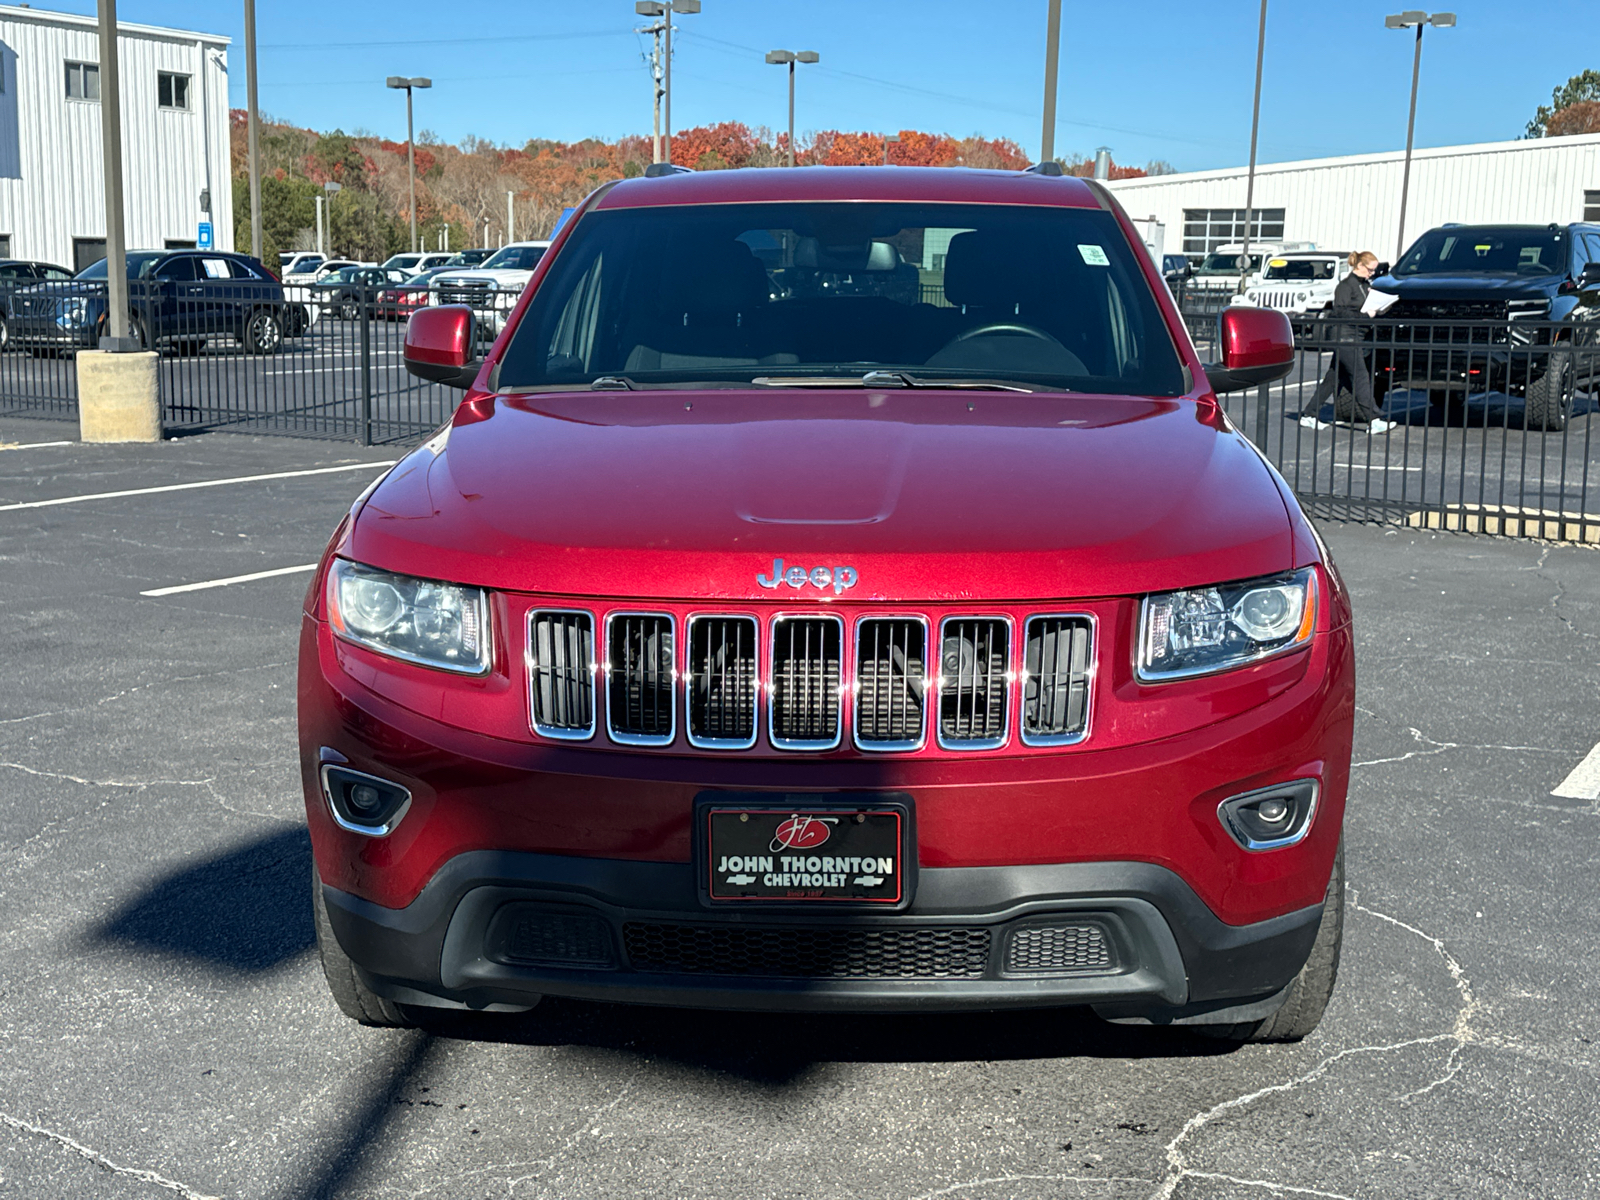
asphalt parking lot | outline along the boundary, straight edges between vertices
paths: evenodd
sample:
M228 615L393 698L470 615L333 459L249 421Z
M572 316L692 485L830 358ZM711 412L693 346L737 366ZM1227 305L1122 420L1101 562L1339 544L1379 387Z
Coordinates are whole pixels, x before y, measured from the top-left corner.
M1580 769L1600 735L1600 555L1595 550L1358 524L1322 527L1356 598L1360 713L1347 837L1348 911L1341 979L1321 1029L1300 1045L1228 1047L1176 1031L1111 1027L1078 1010L904 1018L711 1014L550 1001L521 1018L444 1018L422 1031L365 1030L342 1017L327 994L313 948L303 807L295 758L295 646L305 570L195 590L166 589L305 566L392 451L219 433L146 446L38 445L75 437L73 425L0 418L0 846L0 1196L67 1197L859 1197L863 1198L1578 1197L1600 1193L1599 927L1593 919L1600 754Z

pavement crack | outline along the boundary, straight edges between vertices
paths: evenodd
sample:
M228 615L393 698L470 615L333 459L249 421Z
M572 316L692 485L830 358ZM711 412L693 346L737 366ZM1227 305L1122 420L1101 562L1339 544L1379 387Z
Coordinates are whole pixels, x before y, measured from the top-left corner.
M1066 1174L1031 1174L1019 1173L969 1180L920 1194L910 1200L935 1200L939 1197L950 1196L969 1189L991 1185L1024 1182L1059 1182L1079 1184L1106 1185L1123 1183L1148 1184L1154 1181L1146 1177L1120 1176L1082 1176Z
M177 1193L187 1200L222 1200L197 1191L185 1184L168 1178L152 1170L130 1167L117 1163L101 1153L66 1135L0 1112L0 1123L18 1132L43 1138L86 1159L108 1172L155 1185Z
M567 1154L586 1136L598 1133L595 1122L616 1108L632 1089L635 1079L630 1079L609 1102L599 1107L583 1119L578 1130L547 1158L529 1161L546 1171ZM507 1179L506 1184L507 1195L514 1195L518 1184L539 1178L541 1171L536 1171L525 1175Z
M1265 1189L1275 1194L1290 1195L1300 1195L1327 1198L1331 1200L1354 1200L1354 1198L1339 1193L1260 1180L1247 1179L1219 1173L1194 1171L1189 1173L1188 1177L1228 1183L1240 1186L1260 1188Z
M1293 1078L1265 1086L1217 1104L1189 1118L1165 1148L1169 1172L1150 1200L1170 1200L1182 1179L1194 1177L1208 1178L1276 1191L1281 1194L1332 1197L1336 1200L1351 1200L1336 1193L1258 1180L1243 1180L1224 1175L1203 1173L1189 1166L1182 1146L1196 1133L1226 1113L1248 1107L1266 1096L1290 1092L1319 1079L1340 1061L1358 1055L1389 1053L1423 1045L1449 1043L1453 1045L1443 1073L1421 1088L1394 1098L1403 1102L1428 1093L1453 1079L1460 1068L1460 1055L1465 1046L1479 1039L1470 1022L1480 1006L1467 975L1442 941L1415 926L1359 903L1359 893L1350 889L1349 907L1406 931L1430 944L1439 956L1461 999L1461 1006L1450 1031L1388 1043L1348 1047L1320 1060L1311 1070Z
M15 770L34 777L56 779L76 783L84 786L141 790L158 786L183 786L206 787L214 784L214 778L194 780L176 779L134 780L97 780L62 772L41 770L16 762L0 761L0 769Z
M1415 758L1426 757L1457 750L1499 751L1555 754L1569 756L1577 752L1570 749L1535 746L1446 742L1430 738L1415 727L1407 726L1407 730L1421 748L1395 756L1351 762L1352 768L1382 765L1406 761ZM1362 709L1373 717L1378 715Z

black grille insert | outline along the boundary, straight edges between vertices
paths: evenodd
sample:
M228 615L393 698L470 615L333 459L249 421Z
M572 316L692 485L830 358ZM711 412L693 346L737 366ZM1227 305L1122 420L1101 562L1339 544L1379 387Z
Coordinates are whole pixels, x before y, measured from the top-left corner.
M593 619L588 612L541 610L530 613L528 656L530 696L534 730L542 735L559 738L584 738L592 736L595 727L594 684L595 665Z
M838 617L781 617L774 620L772 628L770 735L775 745L788 748L830 748L840 742L840 694L843 623Z
M987 928L935 927L905 928L753 926L709 926L632 922L624 924L624 945L634 970L670 973L795 978L981 978L986 971L991 933Z
M1090 922L1063 922L1027 926L1014 930L1007 939L1004 966L1006 974L1109 973L1117 966L1112 943L1101 925Z
M742 749L753 745L755 738L757 683L757 623L753 617L713 616L692 618L689 624L688 689L688 735L693 744L715 748Z
M920 620L900 618L866 618L857 624L857 693L855 703L855 737L858 744L871 749L914 749L922 743L924 731L926 625Z
M611 931L605 920L595 915L554 910L533 904L511 904L497 913L488 938L489 956L501 962L573 967L614 968L616 964Z
M940 741L964 749L994 748L1005 742L1007 723L1009 625L1000 618L956 618L942 623L939 699Z
M1051 744L1079 740L1086 732L1089 703L1089 679L1092 656L1092 623L1087 616L1042 616L1030 618L1026 627L1022 700L1022 739L1032 744Z
M614 739L628 743L662 745L671 742L675 731L673 691L675 656L673 620L669 615L626 614L613 616L609 621L607 695L609 730Z

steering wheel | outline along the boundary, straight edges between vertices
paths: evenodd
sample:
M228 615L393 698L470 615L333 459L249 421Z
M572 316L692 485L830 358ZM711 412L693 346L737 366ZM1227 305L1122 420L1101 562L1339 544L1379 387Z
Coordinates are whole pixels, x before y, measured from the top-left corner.
M965 331L947 343L946 348L973 338L997 334L1008 334L1025 336L1051 344L1065 350L1065 346L1056 337L1036 327L1019 323L996 322L987 324Z

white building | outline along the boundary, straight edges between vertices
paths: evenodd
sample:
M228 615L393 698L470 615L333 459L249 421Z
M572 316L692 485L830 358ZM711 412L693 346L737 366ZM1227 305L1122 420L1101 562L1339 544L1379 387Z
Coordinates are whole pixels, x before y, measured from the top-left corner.
M49 262L76 270L104 256L105 222L102 159L98 29L95 18L0 5L0 256ZM202 221L212 223L212 244L219 249L233 248L227 88L227 37L140 25L120 24L119 40L126 246L131 250L196 245Z
M1583 220L1600 221L1600 135L1581 135L1417 150L1413 152L1404 241L1407 246L1426 230L1447 223L1568 223ZM1346 251L1368 248L1388 262L1396 256L1404 152L1391 152L1260 165L1256 169L1252 241L1310 241L1319 248ZM1242 241L1247 180L1246 167L1109 182L1131 218L1153 217L1165 226L1165 252L1198 257L1224 244Z

